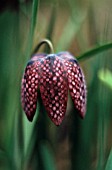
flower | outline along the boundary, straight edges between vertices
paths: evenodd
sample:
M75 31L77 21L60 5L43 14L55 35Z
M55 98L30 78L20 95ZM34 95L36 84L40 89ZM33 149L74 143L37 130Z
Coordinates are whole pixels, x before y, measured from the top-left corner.
M76 59L68 52L61 52L57 54L35 54L28 63L25 69L25 71L22 80L21 96L22 106L26 114L29 121L32 121L36 110L37 104L37 96L38 96L37 92L38 86L40 89L41 97L44 105L49 117L56 125L60 125L65 115L66 110L67 106L68 90L69 88L70 94L74 103L75 109L77 111L81 118L84 118L86 110L86 88L84 76L82 71Z

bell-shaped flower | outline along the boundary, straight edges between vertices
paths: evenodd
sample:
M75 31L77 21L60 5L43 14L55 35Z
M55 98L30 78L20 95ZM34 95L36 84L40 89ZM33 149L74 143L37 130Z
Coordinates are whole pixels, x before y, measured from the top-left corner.
M68 95L68 89L70 92L70 94L74 103L75 109L77 113L82 117L80 118L84 118L86 110L86 86L85 82L84 75L77 61L70 53L66 52L60 52L62 53L54 54L38 54L34 55L28 63L25 69L25 71L22 79L21 98L22 102L22 106L26 114L29 121L32 121L36 110L37 104L37 100L38 96L37 91L39 87L40 89L41 97L46 110L50 118L56 125L60 125L64 117L66 112Z

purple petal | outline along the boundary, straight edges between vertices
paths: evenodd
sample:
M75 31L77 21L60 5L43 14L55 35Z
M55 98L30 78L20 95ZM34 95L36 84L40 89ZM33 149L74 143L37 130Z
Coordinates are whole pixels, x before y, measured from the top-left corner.
M38 86L39 76L38 71L39 73L39 68L40 62L35 60L31 59L27 65L25 71L25 72L22 79L21 96L22 106L26 114L28 119L30 120L28 121L32 121L33 119L34 114L35 114L37 103L37 92Z
M79 65L76 60L70 53L66 52L61 55L61 56L64 60L66 69L67 71L68 77L68 81L70 93L76 109L81 117L84 118L86 110L86 86L85 82L84 75Z
M40 90L43 102L44 105L48 114L48 115L54 123L54 124L59 125L60 125L65 115L67 105L68 87L67 81L66 74L64 70L63 64L58 58L56 55L48 55L46 59L41 64L41 69L40 86Z

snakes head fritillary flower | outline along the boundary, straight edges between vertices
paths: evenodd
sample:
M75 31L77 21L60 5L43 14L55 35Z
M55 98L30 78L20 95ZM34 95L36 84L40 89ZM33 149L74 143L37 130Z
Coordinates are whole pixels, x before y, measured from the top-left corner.
M67 106L68 90L70 91L70 94L74 103L75 109L81 117L82 119L85 115L86 109L86 88L84 76L82 71L77 61L70 53L66 52L60 52L62 53L54 54L38 54L34 55L28 63L25 69L25 71L22 80L21 96L22 102L22 106L26 114L29 121L32 121L36 110L37 104L37 100L38 96L37 92L38 88L40 89L41 97L46 110L50 118L56 125L60 125L65 115Z

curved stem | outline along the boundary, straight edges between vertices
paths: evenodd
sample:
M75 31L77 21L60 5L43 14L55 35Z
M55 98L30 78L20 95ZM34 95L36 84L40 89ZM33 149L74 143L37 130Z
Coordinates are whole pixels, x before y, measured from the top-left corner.
M43 41L39 41L41 42L37 45L32 54L36 53L43 44L47 44L49 47L51 51L51 53L54 53L54 49L52 44L50 40L46 39L41 40Z

